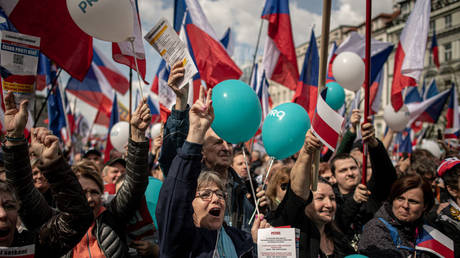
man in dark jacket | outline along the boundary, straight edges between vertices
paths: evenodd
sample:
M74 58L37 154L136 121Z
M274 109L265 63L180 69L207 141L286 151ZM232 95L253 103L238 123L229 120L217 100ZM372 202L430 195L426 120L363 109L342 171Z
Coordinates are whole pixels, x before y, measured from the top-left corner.
M8 185L2 184L2 199L10 194L8 201L1 203L8 214L8 221L17 217L18 200L20 204L19 214L28 230L19 233L12 222L9 228L5 227L5 217L1 218L1 229L3 233L8 232L13 241L8 244L2 242L2 246L22 246L35 244L35 257L60 257L76 245L93 221L92 212L85 198L81 187L63 157L59 148L58 138L47 129L43 128L32 129L32 140L31 149L39 160L39 166L50 185L50 189L58 211L50 208L41 194L34 186L32 178L32 170L30 165L28 144L24 136L24 129L27 122L27 100L21 103L20 110L16 106L13 94L9 93L5 99L6 109L5 115L6 141L3 145L6 173ZM14 192L7 193L9 185L13 186Z
M225 220L229 225L250 232L250 227L247 222L251 216L254 209L252 198L247 200L247 193L251 192L249 184L242 180L232 168L233 149L232 145L221 138L210 128L206 133L204 137L203 150L203 160L202 164L204 168L218 172L227 183L226 186L228 194L227 207ZM177 150L181 148L187 135L189 127L189 106L187 105L188 93L188 86L178 90L178 82L184 75L185 67L184 69L180 62L175 64L171 70L170 76L168 80L168 84L174 91L176 95L176 103L172 108L171 113L164 127L163 139L163 143L159 159L160 166L165 177L168 175L172 160L177 155Z

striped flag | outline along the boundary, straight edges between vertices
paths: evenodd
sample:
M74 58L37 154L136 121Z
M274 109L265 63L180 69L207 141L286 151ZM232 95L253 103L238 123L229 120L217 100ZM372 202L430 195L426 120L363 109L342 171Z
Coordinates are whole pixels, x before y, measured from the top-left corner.
M312 28L311 33L310 43L306 52L305 56L302 70L292 102L296 103L302 106L307 112L311 120L313 116L317 100L318 91L318 85L319 63L319 58L315 35Z
M455 84L452 83L452 86L450 92L450 101L448 106L447 115L447 123L444 135L446 139L447 138L458 138L460 135L460 122L458 106L458 95L456 89Z
M454 257L454 242L448 237L436 229L426 224L422 226L422 230L418 233L416 241L416 250L420 250L432 253L440 257Z
M433 61L437 68L439 69L440 65L439 58L439 54L437 41L436 34L435 30L433 28L433 34L431 44L431 52L433 56Z
M414 122L417 121L433 123L436 123L443 110L443 108L449 96L450 90L446 90L441 93L422 102L418 103L411 103L406 105L410 113L410 119L408 125L410 125Z
M323 144L333 151L335 150L340 135L344 124L344 118L334 110L326 103L325 98L327 92L325 88L321 93L317 101L316 109L313 118L311 126L313 132L315 136L319 138Z

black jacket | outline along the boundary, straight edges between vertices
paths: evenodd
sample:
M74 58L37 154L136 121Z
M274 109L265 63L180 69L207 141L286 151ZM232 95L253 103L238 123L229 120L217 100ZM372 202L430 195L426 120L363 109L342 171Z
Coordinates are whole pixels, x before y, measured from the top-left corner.
M304 200L298 196L288 187L287 190L286 195L276 210L270 215L272 216L268 222L273 226L284 226L288 225L292 227L300 229L299 257L326 257L324 253L320 250L320 233L314 224L305 214L305 207L312 202L312 193L307 201ZM346 255L354 253L354 251L345 239L344 235L336 230L332 230L331 237L334 243L334 252L332 257L345 257Z
M72 172L68 164L61 158L48 167L40 168L50 185L50 189L56 203L58 211L50 208L45 199L33 185L32 175L29 158L28 145L24 142L23 144L15 146L3 146L4 158L7 180L15 189L16 194L21 204L19 214L23 222L29 231L25 231L20 234L16 232L13 246L20 246L35 243L35 257L57 257L61 256L73 248L81 239L93 221L93 214L91 209L88 205L86 198L76 177Z
M171 164L168 175L165 179L160 192L156 213L158 221L160 241L160 257L213 257L216 246L217 234L217 230L211 230L195 227L193 220L193 212L192 202L195 197L198 177L201 171L201 161L202 157L201 153L202 145L185 142L175 158ZM251 235L233 227L229 227L224 224L225 230L231 239L235 247L238 257L253 257L252 253L254 246L252 240Z

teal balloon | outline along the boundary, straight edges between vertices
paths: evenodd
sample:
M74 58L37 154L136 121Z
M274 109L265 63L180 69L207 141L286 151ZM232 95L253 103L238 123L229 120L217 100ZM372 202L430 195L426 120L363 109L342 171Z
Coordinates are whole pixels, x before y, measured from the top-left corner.
M369 257L364 255L358 254L351 254L353 255L349 255L344 258L367 258Z
M345 92L343 88L336 82L331 82L326 84L327 91L325 100L326 102L332 109L337 110L341 108L345 102Z
M212 105L214 109L215 118L211 126L217 135L226 141L235 144L247 141L253 137L260 126L262 114L261 104L255 92L250 86L243 82L238 80L227 80L218 84L213 88L212 97Z
M284 103L272 109L265 119L262 129L262 140L268 155L280 159L286 158L298 152L303 145L306 133L310 127L310 120L308 114L302 106L294 103Z

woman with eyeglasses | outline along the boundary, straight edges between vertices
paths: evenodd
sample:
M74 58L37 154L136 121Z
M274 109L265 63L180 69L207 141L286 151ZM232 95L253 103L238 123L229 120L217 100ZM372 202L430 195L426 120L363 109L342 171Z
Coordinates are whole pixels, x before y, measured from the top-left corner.
M289 184L289 180L290 168L285 167L281 167L273 172L273 177L272 175L269 182L267 185L266 196L269 200L269 206L270 210L275 210L284 198L287 188Z
M156 215L158 220L160 240L160 257L254 257L254 245L257 241L257 229L270 226L260 216L256 220L252 229L252 235L238 229L228 226L224 221L225 207L227 202L224 182L219 175L211 171L201 171L202 149L204 137L214 118L214 113L211 103L212 90L209 90L206 98L203 86L201 87L199 97L189 112L190 125L188 135L184 144L173 161L171 167L160 192Z
M312 166L312 154L321 147L321 142L313 135L311 131L307 131L306 137L304 145L300 151L299 156L290 174L290 180L283 200L276 211L272 214L274 219L269 221L273 226L283 226L288 225L300 229L299 257L343 257L354 252L344 236L335 225L334 220L337 207L336 206L335 195L331 184L320 177L318 182L316 191L310 191L310 181Z

